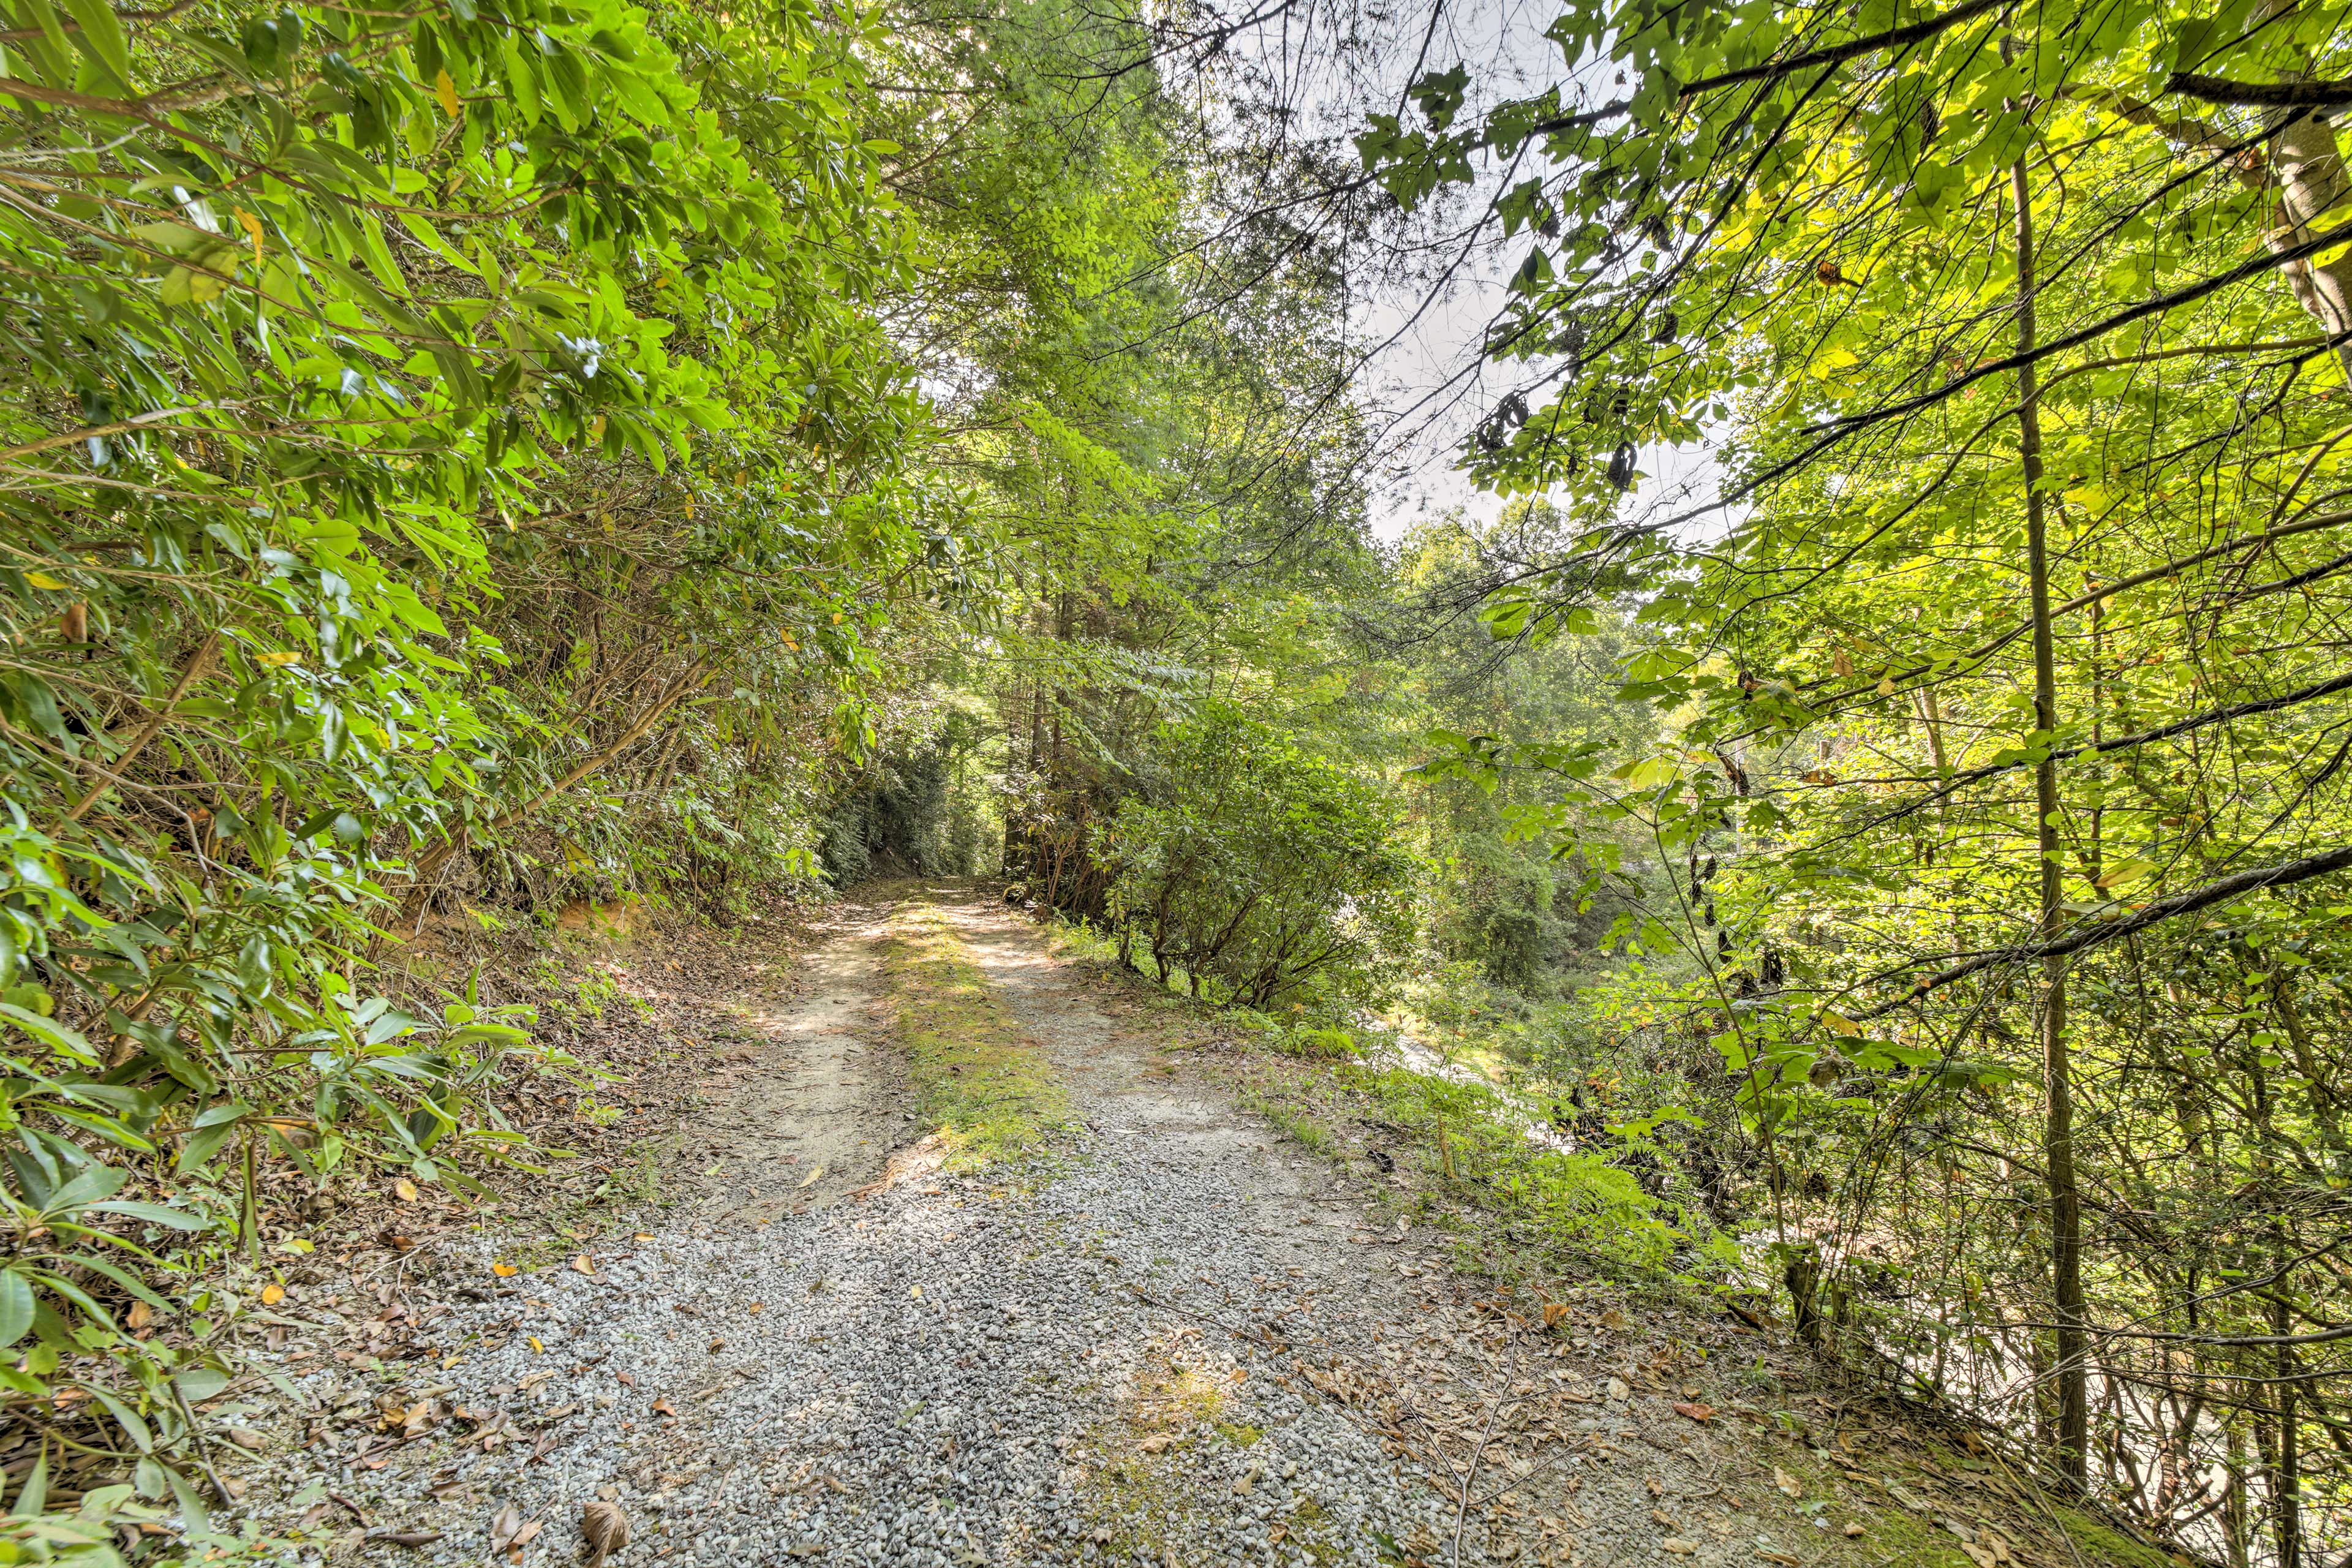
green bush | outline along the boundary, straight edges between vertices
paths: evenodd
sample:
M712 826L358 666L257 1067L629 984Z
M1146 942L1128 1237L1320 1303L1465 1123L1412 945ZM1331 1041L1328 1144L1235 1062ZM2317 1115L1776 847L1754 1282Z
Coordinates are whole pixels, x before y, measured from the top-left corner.
M1110 909L1128 958L1141 940L1163 984L1181 970L1195 995L1207 984L1223 999L1262 1009L1310 985L1327 994L1354 997L1370 989L1377 958L1402 949L1411 939L1417 861L1399 843L1397 814L1379 792L1339 766L1296 747L1271 728L1220 703L1160 734L1147 793L1124 804L1108 833L1104 858L1114 873Z

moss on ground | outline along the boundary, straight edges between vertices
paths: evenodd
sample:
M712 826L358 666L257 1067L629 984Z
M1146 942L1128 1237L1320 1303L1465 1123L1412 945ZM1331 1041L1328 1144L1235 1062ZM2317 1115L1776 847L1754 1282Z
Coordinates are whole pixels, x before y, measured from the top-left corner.
M950 1143L949 1168L963 1170L1039 1152L1073 1122L1068 1095L1038 1047L1024 1035L939 907L910 900L892 915L883 972L923 1118Z

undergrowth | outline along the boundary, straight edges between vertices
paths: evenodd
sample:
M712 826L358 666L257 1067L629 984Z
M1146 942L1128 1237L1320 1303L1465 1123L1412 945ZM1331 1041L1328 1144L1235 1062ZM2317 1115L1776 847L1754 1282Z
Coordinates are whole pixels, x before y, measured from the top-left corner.
M923 1118L950 1142L949 1167L967 1169L1039 1152L1073 1120L1066 1089L986 981L939 907L911 900L894 911L883 971Z

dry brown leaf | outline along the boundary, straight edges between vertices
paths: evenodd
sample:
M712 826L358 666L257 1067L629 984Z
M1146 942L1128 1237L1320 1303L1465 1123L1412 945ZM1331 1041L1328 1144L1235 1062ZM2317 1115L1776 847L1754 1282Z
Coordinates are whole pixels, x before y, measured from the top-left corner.
M1662 1541L1661 1545L1667 1552L1675 1554L1686 1556L1695 1554L1699 1549L1697 1542L1684 1538L1669 1536Z
M1630 1321L1622 1311L1612 1307L1602 1313L1599 1321L1602 1327L1613 1331L1622 1331L1630 1327Z
M615 1373L615 1380L624 1386L635 1387L635 1380L633 1374L625 1371Z
M527 1543L539 1534L543 1525L541 1521L534 1519L522 1526L509 1542L509 1550L517 1549Z
M1662 1510L1653 1509L1650 1513L1654 1523L1670 1529L1678 1528L1678 1521L1672 1516Z
M600 1500L588 1501L583 1510L582 1534L589 1552L586 1568L602 1568L608 1554L627 1546L630 1537L630 1524L625 1512L614 1502Z
M524 1521L519 1509L510 1503L499 1509L490 1523L491 1549L493 1552L504 1552L522 1529Z
M650 1408L654 1414L669 1416L675 1418L677 1413L666 1396L662 1396L654 1401Z
M1146 1453L1156 1454L1162 1452L1171 1446L1173 1439L1170 1435L1163 1433L1151 1435L1144 1439L1140 1445L1141 1450Z
M1859 1522L1850 1521L1842 1527L1842 1533L1848 1538L1857 1538L1864 1534L1864 1527Z
M1803 1496L1803 1488L1801 1481L1785 1469L1776 1466L1773 1471L1774 1486L1789 1497L1794 1499Z
M595 1271L595 1267L591 1257L586 1254L582 1254L573 1259L571 1266L575 1271L593 1277Z
M1766 1550L1759 1550L1757 1554L1761 1560L1781 1565L1781 1568L1802 1568L1801 1561L1796 1557L1786 1553Z
M1677 1402L1673 1407L1677 1413L1692 1420L1703 1423L1710 1420L1717 1411L1711 1406L1701 1403L1686 1402Z

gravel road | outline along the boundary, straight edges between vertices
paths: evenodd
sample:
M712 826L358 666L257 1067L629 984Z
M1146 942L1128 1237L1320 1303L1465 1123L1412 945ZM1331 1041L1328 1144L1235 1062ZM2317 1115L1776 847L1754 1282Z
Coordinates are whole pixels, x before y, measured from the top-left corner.
M879 1007L881 910L846 920L800 967L812 984L792 1004L743 1003L744 1047L719 1078L691 1161L712 1190L590 1264L493 1279L488 1251L459 1268L481 1288L435 1330L448 1355L394 1384L337 1366L295 1379L323 1419L308 1447L278 1449L249 1499L265 1527L345 1531L306 1555L406 1563L574 1562L583 1503L615 1500L635 1529L616 1564L908 1564L1743 1562L1809 1531L1727 1495L1718 1436L1673 1414L1674 1378L1638 1333L1551 1336L1509 1329L1443 1265L1436 1237L1382 1215L1339 1167L1289 1145L1164 1050L1147 1017L1050 956L1034 927L965 893L940 894L970 952L1067 1082L1087 1130L1051 1173L1021 1182L946 1175L923 1156Z

